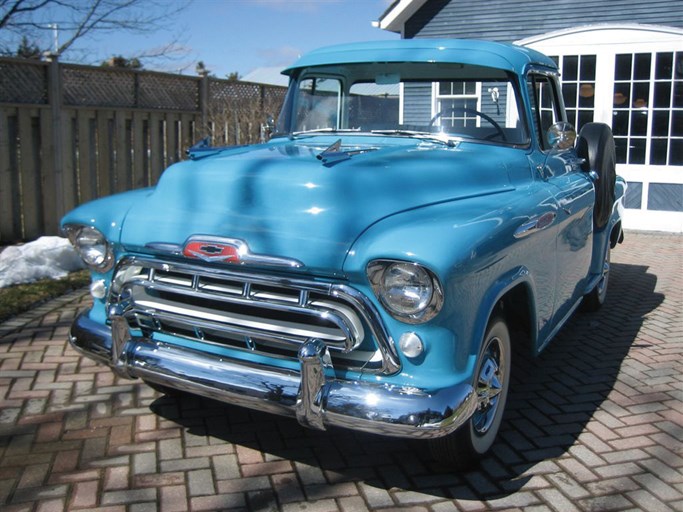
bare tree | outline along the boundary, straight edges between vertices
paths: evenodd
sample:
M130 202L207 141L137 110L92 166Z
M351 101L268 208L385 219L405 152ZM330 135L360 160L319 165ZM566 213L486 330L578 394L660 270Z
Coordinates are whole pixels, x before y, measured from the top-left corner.
M15 45L22 37L39 46L43 51L50 50L62 54L71 48L75 42L98 33L121 31L148 33L166 28L167 22L186 8L191 0L172 2L165 0L0 0L0 43L7 49L10 43ZM167 50L178 49L177 41L168 43Z

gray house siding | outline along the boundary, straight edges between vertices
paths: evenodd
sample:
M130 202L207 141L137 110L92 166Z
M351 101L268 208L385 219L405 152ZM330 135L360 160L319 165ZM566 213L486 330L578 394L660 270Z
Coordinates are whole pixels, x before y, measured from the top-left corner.
M657 0L611 0L599 2L591 0L430 0L406 22L404 38L427 37L452 37L482 39L510 42L545 33L583 25L613 23L633 23L659 25L683 28L683 0Z
M412 125L425 126L429 124L430 118L424 117L426 112L431 112L432 90L430 86L414 84L406 84L404 91L404 103L406 106L404 113L404 125Z

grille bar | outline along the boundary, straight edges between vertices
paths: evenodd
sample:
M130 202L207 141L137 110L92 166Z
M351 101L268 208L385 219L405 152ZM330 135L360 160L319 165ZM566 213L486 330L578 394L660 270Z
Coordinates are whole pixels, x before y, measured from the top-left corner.
M221 312L207 308L197 307L190 308L164 299L149 299L141 298L135 301L136 306L142 308L149 313L153 312L161 316L165 313L170 313L182 317L188 317L192 319L210 321L217 325L225 325L237 329L251 330L253 332L281 333L285 337L296 339L319 338L329 344L339 347L345 344L346 338L337 330L321 327L307 327L291 322L270 320L266 322L255 317L237 313Z

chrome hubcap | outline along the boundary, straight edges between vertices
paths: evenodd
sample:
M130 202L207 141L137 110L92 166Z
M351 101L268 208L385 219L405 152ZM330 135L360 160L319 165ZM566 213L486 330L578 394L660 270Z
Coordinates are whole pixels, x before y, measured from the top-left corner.
M599 292L602 293L602 292L607 286L608 277L610 265L609 261L605 261L603 268L602 278L598 285Z
M609 248L603 264L602 276L597 286L597 291L599 296L603 299L606 293L607 286L609 277L610 263L610 253Z
M478 407L473 417L473 425L476 432L481 435L485 434L491 426L495 418L503 385L504 376L502 372L501 358L505 356L501 352L501 346L499 338L493 338L489 342L481 364L477 381L477 387Z

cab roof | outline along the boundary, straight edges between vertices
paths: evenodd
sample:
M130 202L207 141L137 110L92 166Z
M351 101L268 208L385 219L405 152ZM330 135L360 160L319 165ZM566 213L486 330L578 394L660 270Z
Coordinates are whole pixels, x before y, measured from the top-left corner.
M376 41L329 46L317 49L302 56L291 66L285 69L282 73L290 76L300 69L313 66L364 63L430 62L439 63L458 63L496 68L520 74L524 73L530 64L557 70L556 64L545 55L532 49L511 44L476 40L450 39L428 39L405 39L389 41Z

